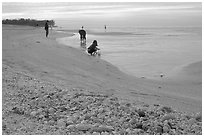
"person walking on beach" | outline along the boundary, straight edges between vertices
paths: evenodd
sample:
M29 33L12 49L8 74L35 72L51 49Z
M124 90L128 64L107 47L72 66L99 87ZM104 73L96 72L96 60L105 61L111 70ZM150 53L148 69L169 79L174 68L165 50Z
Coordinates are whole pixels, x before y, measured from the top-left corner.
M48 21L49 23L48 19L45 24L46 36L47 38L49 33L49 28Z
M98 48L97 47L98 45L96 40L94 40L92 44L89 46L88 50L87 50L89 54L94 55L94 54L97 50L101 50Z
M83 27L82 25L82 29L79 30L80 38L81 43L87 42L86 41L86 32L83 28Z

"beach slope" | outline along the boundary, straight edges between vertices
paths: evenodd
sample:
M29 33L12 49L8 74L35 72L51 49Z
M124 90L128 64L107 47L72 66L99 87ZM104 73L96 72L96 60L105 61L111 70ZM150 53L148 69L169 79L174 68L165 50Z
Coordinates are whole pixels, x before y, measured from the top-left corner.
M14 97L16 87L19 91L23 90L22 93L35 90L36 94L42 94L44 93L38 92L45 88L46 93L53 92L73 93L80 93L102 94L109 97L115 97L119 99L119 103L124 102L130 102L135 104L139 108L145 106L166 106L176 110L191 113L201 112L202 106L202 99L191 98L184 96L181 94L177 95L172 90L180 89L185 94L185 90L174 84L163 83L140 78L136 78L123 73L117 68L111 64L99 58L89 56L82 51L68 46L61 45L56 42L56 38L68 36L72 36L72 34L55 32L54 30L50 32L50 36L46 39L44 30L41 28L16 26L8 25L3 25L2 34L2 56L3 78L2 98L3 100L3 118L7 114L5 113L12 110L16 113L23 113L13 106L20 105L18 101L10 99L10 98ZM51 87L55 85L60 88ZM64 125L62 121L59 125ZM20 82L16 81L18 78Z

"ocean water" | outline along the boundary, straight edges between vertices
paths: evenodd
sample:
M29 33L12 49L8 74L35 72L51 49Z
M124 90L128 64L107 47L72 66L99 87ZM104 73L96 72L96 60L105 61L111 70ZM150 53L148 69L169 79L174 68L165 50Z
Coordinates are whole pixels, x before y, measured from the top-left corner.
M64 27L56 30L63 32L71 32L75 34L75 35L71 37L59 38L57 41L63 44L68 45L81 50L84 52L84 46L88 47L92 42L93 40L97 40L99 47L101 50L101 58L111 63L116 66L122 71L130 75L138 77L143 77L151 79L160 79L161 74L168 76L175 69L181 66L187 65L202 60L202 28L196 27L109 27L105 30L103 27L99 28L84 28L87 32L87 40L86 45L81 45L79 39L78 29L71 29Z

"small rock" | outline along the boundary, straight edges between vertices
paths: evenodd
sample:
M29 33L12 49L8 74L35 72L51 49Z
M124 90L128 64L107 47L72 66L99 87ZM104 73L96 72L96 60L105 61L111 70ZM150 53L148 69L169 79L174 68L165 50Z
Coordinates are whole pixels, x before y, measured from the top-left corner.
M103 113L104 109L103 108L99 108L101 109L98 109L98 111L100 114Z
M53 108L51 108L47 111L51 114L54 114L55 113L55 109Z
M82 119L81 124L86 124L87 123L84 119L83 121Z
M142 128L145 132L146 131L149 129L149 126L145 124L143 124Z
M126 132L127 134L131 134L131 130L128 128L127 127Z
M43 111L42 107L41 109L40 107L37 111L37 113L42 113Z
M150 107L148 106L150 105L147 104L143 105L143 107Z
M102 132L101 135L109 135L109 133L107 132Z
M80 124L76 125L76 128L80 131L88 131L91 127L90 126L86 124L87 125L83 124Z
M164 77L164 74L160 74L160 77Z
M170 130L168 126L164 126L163 129L164 134L165 133L169 132L169 130Z
M53 125L55 124L55 121L54 120L50 120L49 122L48 120L48 124Z
M161 106L158 104L154 104L154 106L159 107L157 106Z
M158 125L156 127L156 132L158 133L162 133L163 131L163 130L162 126Z
M100 133L98 132L93 132L92 135L100 135Z
M196 119L192 118L188 121L189 125L193 125L196 121Z
M138 123L134 126L137 127L135 128L142 129L143 125L142 123Z
M134 129L133 132L134 134L138 134L143 130L141 129Z
M69 125L68 124L67 129L73 130L75 127L75 125Z
M137 121L134 119L132 119L128 122L132 125L136 124Z
M59 119L57 122L57 126L61 128L64 128L66 126L66 122L65 124L64 119Z
M48 121L44 121L44 124L48 124Z
M44 117L44 115L42 113L40 116L39 114L39 119L43 119Z
M173 119L176 119L175 115L171 114L165 114L167 115L163 116L162 121Z
M94 127L91 129L93 133L94 132L110 132L114 130L115 129L111 126L101 126L99 127Z
M201 113L197 113L195 117L196 120L200 122L202 122L202 114Z
M85 113L84 120L85 120L89 119L91 116L92 115L86 114Z
M145 117L145 112L142 110L138 110L137 113L138 113L140 117Z
M173 111L171 107L163 106L165 107L160 108L160 111L163 111L165 113L172 113Z
M67 120L66 123L68 125L70 125L74 123L73 121L69 120Z
M36 111L33 111L29 114L33 117L36 117L37 113Z
M119 135L119 133L115 131L112 131L112 134L115 135Z

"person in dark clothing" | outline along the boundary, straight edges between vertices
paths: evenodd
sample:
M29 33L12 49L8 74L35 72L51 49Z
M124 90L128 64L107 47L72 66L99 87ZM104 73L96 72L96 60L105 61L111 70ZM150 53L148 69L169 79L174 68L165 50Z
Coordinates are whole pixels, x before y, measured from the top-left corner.
M88 50L87 50L89 54L94 55L98 49L99 50L101 49L97 48L98 45L96 40L94 40L92 44L89 46Z
M83 42L83 41L86 42L86 31L82 29L80 30L79 31L80 37L80 41Z
M49 23L48 19L45 24L46 36L47 38L49 33L49 28L48 21Z

